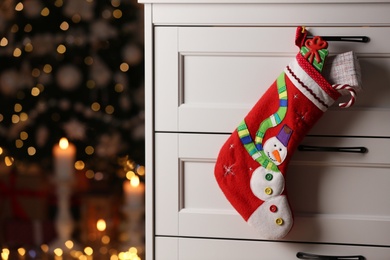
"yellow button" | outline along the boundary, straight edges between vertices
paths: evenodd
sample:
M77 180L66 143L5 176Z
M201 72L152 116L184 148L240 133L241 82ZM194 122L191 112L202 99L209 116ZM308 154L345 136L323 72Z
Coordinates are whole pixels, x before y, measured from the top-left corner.
M277 218L275 221L277 225L283 225L284 222L282 218Z
M267 195L271 195L273 192L272 188L268 187L266 187L264 191Z

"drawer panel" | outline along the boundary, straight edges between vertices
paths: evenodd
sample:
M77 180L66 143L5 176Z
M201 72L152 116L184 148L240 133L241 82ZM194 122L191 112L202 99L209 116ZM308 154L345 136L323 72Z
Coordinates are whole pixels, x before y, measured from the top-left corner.
M234 129L298 51L294 43L295 27L155 27L155 34L155 120L155 130L162 131L230 133ZM310 134L327 135L373 136L390 136L390 121L383 118L390 118L390 78L384 76L390 71L390 48L386 43L386 37L390 32L390 28L384 27L318 27L309 29L313 34L328 35L362 35L370 37L370 43L348 43L332 42L329 49L332 54L353 50L357 53L361 64L364 89L354 106L349 109L339 109L336 105L330 108Z
M345 243L355 244L390 245L390 211L388 183L390 182L390 163L386 150L390 145L390 139L370 138L330 138L306 137L302 143L310 145L345 146L367 146L368 153L363 154L324 152L295 152L287 174L287 191L295 218L295 225L285 240L292 241ZM220 190L214 178L214 164L220 148L228 136L213 134L192 134L160 133L156 134L155 205L157 235L171 235L209 237L251 239L261 239L231 206Z
M158 246L156 253L157 256L164 255L173 260L213 260L217 259L230 260L242 259L249 260L267 259L268 260L293 259L297 259L297 253L301 252L319 255L336 256L347 256L356 255L363 256L365 259L386 260L390 254L390 248L386 248L363 246L333 245L294 243L286 243L266 242L238 240L199 239L189 238L174 238L156 237L156 243ZM167 258L156 258L159 259L169 259ZM311 258L315 260L320 258Z

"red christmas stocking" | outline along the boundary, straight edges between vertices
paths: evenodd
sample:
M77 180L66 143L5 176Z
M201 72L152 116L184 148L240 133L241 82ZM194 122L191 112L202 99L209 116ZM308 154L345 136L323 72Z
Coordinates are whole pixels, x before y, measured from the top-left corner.
M284 237L289 231L293 224L293 219L285 189L285 176L288 164L299 143L311 128L323 114L341 95L350 94L352 98L346 103L339 104L343 107L349 107L355 100L355 87L346 84L332 85L321 74L322 68L328 65L324 63L328 53L327 49L327 43L318 37L306 40L306 31L300 27L297 30L296 44L301 48L295 59L286 68L258 101L248 114L231 135L221 149L215 167L215 177L221 189L227 198L240 215L263 237L269 239L276 239ZM339 77L330 64L328 71L336 81ZM358 79L357 70L353 69L348 77Z

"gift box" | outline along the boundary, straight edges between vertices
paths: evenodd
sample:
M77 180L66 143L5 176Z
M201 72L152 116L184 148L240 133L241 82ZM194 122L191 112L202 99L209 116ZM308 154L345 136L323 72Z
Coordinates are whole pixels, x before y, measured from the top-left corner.
M23 220L11 219L3 222L4 238L4 242L8 247L13 248L29 246L39 246L43 244L47 244L54 239L55 239L56 235L54 224L53 222L48 220L44 221L34 220L33 221L27 220Z
M80 228L81 226L80 240L84 243L93 245L97 243L101 243L101 238L104 236L108 236L111 240L115 240L118 235L118 228L120 220L119 207L118 201L121 199L112 194L86 194L81 197L81 209ZM98 220L102 220L105 222L105 226L104 230L99 230L98 225Z
M40 172L17 173L16 168L0 175L0 242L12 246L38 245L42 242L52 238L52 234L55 230L47 223L47 206L48 182L45 176Z
M49 188L47 179L41 174L32 175L28 174L18 174L13 171L6 174L0 175L0 210L1 208L0 220L9 219L11 218L27 220L42 220L47 218L47 200L48 188Z

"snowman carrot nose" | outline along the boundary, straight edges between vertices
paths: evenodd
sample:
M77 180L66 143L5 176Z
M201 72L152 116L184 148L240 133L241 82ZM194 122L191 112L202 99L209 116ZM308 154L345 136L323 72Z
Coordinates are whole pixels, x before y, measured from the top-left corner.
M272 153L275 159L280 163L281 163L281 159L280 154L278 150L274 150Z

